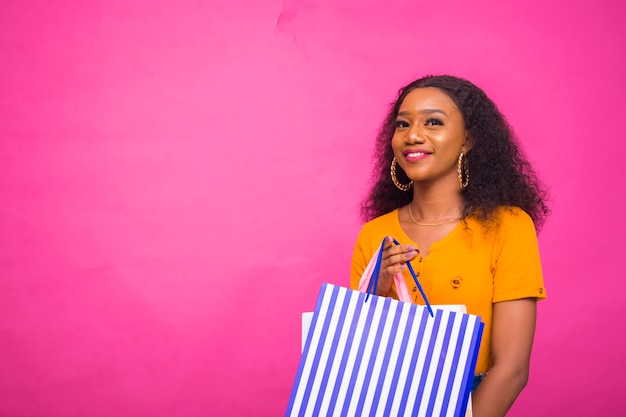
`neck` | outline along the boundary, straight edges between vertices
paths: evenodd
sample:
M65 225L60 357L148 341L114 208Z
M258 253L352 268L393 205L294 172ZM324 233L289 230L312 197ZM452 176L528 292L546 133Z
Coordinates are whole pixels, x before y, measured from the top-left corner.
M449 219L453 219L461 217L463 209L463 201L458 184L454 184L458 188L447 187L440 183L435 187L422 184L417 185L414 189L413 199L411 203L412 212L416 219L431 222Z

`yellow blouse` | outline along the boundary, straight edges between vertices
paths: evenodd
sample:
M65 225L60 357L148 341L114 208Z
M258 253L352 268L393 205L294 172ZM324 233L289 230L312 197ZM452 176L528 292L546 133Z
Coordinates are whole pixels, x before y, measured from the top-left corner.
M426 257L419 256L411 262L430 304L461 304L466 305L468 313L480 316L485 325L475 373L487 372L490 367L491 329L493 303L525 298L545 299L546 295L544 288L536 231L531 218L519 208L502 208L499 212L499 220L493 228L486 227L473 217L460 222L444 239L432 244ZM365 224L361 229L354 248L351 270L351 288L357 289L362 273L385 236L392 236L402 244L416 245L401 228L397 209ZM405 270L404 275L408 288L416 303L425 304L409 272ZM392 285L389 296L397 299L396 288Z

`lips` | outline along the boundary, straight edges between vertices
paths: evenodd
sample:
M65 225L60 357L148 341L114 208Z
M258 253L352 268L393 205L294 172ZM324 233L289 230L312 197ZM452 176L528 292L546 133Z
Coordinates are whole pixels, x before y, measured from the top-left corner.
M421 160L431 155L432 153L425 150L407 150L402 153L407 161L410 162Z

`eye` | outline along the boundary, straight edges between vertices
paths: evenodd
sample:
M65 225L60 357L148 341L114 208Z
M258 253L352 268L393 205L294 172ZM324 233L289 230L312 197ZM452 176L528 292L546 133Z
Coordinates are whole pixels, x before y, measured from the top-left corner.
M444 124L442 120L435 117L430 117L426 120L425 125L428 126L443 126Z
M409 123L405 121L401 120L396 120L395 127L397 129L405 128L409 127Z

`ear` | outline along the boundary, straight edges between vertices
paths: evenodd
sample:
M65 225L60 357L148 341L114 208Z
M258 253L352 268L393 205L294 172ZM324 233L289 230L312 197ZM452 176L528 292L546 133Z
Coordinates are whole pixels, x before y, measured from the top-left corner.
M465 154L467 154L472 148L474 144L474 141L472 137L468 134L467 134L465 138L465 140L462 147L462 152Z

